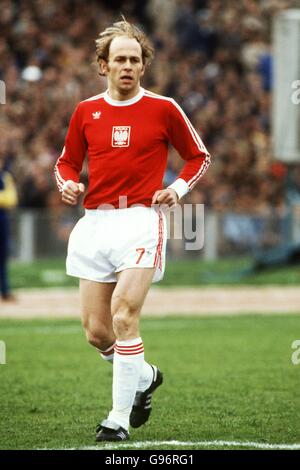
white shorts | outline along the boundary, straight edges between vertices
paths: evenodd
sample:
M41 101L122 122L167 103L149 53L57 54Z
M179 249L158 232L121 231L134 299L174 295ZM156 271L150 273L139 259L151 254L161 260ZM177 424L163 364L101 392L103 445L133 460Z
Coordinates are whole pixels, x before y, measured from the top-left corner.
M152 282L157 282L163 278L165 266L165 258L167 234L165 214L161 210L149 207L133 207L124 209L108 210L86 210L85 215L78 221L70 235L66 265L68 275L99 282L117 282L116 273L129 268L156 268Z

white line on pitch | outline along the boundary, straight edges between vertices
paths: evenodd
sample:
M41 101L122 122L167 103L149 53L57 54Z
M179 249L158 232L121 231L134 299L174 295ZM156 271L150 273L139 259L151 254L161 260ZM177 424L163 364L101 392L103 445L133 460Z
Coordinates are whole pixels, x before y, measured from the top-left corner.
M250 441L246 442L217 440L211 441L197 441L199 442L192 441L188 442L172 440L170 441L155 441L133 442L128 441L123 443L118 443L108 444L101 446L87 446L76 448L65 448L62 450L116 450L129 447L136 449L150 448L164 446L191 447L231 447L245 447L266 450L300 450L300 444L274 444L255 442Z

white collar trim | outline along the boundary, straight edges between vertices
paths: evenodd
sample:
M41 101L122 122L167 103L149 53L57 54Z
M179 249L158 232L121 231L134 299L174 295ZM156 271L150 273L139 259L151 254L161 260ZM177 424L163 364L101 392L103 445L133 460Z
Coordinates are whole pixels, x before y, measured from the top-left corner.
M113 106L128 106L133 104L137 102L143 97L145 89L141 87L138 93L132 98L128 100L123 101L119 100L115 100L110 97L108 93L108 90L105 91L104 96L104 100L109 104Z

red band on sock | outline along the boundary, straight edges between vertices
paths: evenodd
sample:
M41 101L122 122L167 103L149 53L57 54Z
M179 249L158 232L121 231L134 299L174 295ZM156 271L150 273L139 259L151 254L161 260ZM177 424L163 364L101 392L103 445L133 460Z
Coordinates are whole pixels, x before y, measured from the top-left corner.
M126 346L120 345L117 343L115 344L115 348L117 348L121 350L130 350L130 349L143 346L143 342L141 342L135 345Z
M143 342L141 342L135 345L125 346L120 345L116 343L115 348L114 348L117 353L121 355L131 355L140 354L144 352Z

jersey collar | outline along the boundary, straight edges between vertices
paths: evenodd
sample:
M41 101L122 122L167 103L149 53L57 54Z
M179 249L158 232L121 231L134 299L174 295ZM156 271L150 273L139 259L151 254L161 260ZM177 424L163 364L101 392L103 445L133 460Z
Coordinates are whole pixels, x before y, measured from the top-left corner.
M143 97L145 89L141 87L138 93L132 98L128 100L123 101L115 100L110 97L108 93L108 90L105 91L104 96L104 100L109 104L113 106L128 106L133 104L137 102Z

